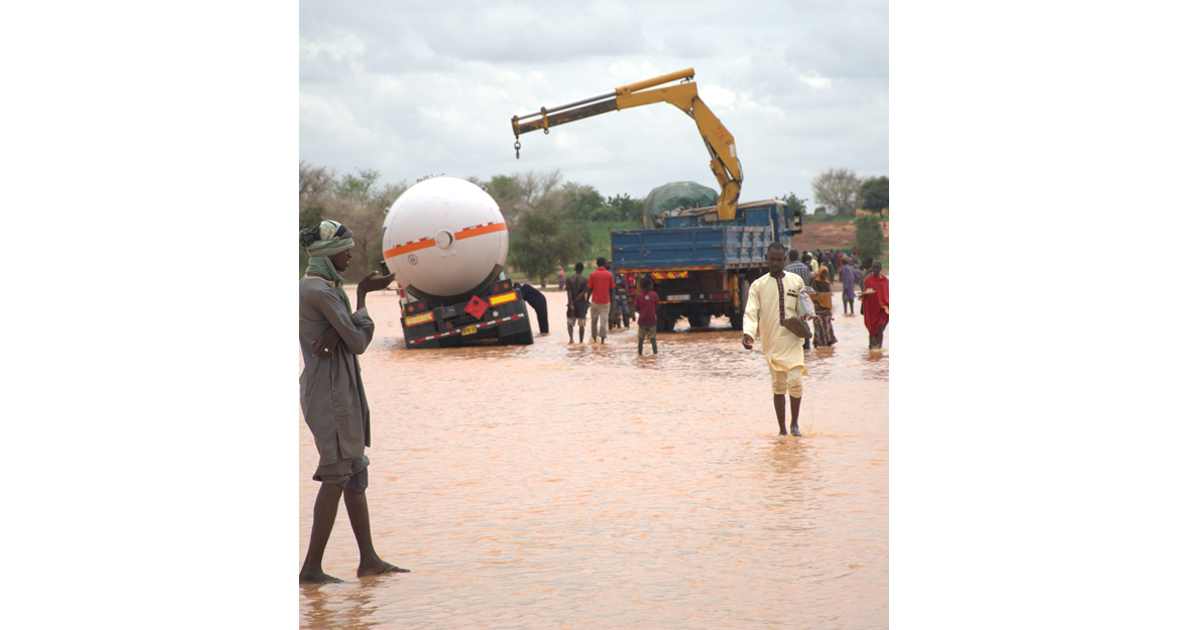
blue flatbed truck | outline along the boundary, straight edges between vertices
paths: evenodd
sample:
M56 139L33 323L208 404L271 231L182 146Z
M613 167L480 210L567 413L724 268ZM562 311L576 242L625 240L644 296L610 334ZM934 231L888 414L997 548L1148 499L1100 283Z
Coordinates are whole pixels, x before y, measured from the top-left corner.
M611 242L614 271L641 278L649 276L660 299L657 315L659 332L671 332L679 319L686 318L691 327L707 327L713 316L728 317L734 330L742 330L742 317L749 285L767 271L765 256L767 245L777 241L791 249L791 234L800 232L799 216L795 218L784 201L772 200L738 204L734 219L726 221L717 220L717 206L687 210L664 218L664 228L611 231Z

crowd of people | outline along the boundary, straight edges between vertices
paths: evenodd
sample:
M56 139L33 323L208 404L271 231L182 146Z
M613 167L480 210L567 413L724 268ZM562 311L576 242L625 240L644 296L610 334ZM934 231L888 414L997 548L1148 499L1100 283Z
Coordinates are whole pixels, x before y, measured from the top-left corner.
M597 268L587 278L583 276L584 263L576 263L574 275L564 278L562 285L567 292L567 315L569 343L574 343L574 327L579 326L579 341L584 342L585 318L591 319L590 338L593 343L605 343L609 329L628 328L631 321L637 321L635 314L631 309L629 295L637 292L636 279L633 275L613 272L613 262L601 257L596 260Z
M803 339L802 349L832 346L838 342L833 323L833 282L840 282L843 314L854 314L855 300L863 300L861 309L869 330L871 350L882 347L882 331L886 327L888 311L887 277L882 275L882 265L868 257L860 258L857 250L837 251L833 250L801 251L784 247L786 254L781 272L797 275L802 281L802 291L813 305L813 312L809 316L813 323L812 335ZM596 259L596 269L585 277L583 263L575 263L575 275L565 276L559 267L559 287L567 292L567 320L569 344L575 341L574 329L579 328L578 341L584 342L585 320L591 319L590 340L595 343L605 344L608 332L622 327L629 328L632 321L639 324L639 355L643 339L652 338L653 330L645 334L641 331L648 319L631 295L641 295L643 291L638 278L633 275L614 272L612 261L601 258ZM658 323L651 312L651 323Z

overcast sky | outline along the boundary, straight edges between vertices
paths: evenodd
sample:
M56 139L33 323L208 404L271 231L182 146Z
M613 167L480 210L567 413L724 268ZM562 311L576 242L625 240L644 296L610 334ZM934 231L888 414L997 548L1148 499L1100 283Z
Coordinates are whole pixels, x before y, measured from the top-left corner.
M889 175L889 8L883 1L835 2L626 2L619 0L484 2L415 2L407 0L340 2L301 0L299 25L299 160L344 171L379 169L385 182L408 181L435 173L463 177L561 169L564 180L593 185L601 194L643 197L656 185L686 179L717 188L701 138L693 121L671 105L655 104L614 112L521 136L521 159L515 157L510 118L608 91L625 84L691 67L702 98L733 134L744 173L743 202L794 193L812 203L811 179L826 168L848 167L862 176Z

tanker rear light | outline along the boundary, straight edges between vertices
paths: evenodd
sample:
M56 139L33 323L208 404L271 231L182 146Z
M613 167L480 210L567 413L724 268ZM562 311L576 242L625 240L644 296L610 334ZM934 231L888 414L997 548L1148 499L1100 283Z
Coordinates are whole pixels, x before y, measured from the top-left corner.
M427 304L423 301L419 301L413 303L406 306L405 311L407 313L413 313L427 310Z
M507 280L500 282L498 282L492 285L492 293L499 293L507 290L511 290L512 288L511 282Z
M726 292L711 293L711 299L716 300L725 300L730 299L730 293Z
M425 313L405 318L404 323L406 327L412 327L420 324L429 322L433 320L434 316L432 312L426 311Z
M509 291L509 292L497 295L491 296L488 299L490 305L495 306L506 303L517 301L517 291Z

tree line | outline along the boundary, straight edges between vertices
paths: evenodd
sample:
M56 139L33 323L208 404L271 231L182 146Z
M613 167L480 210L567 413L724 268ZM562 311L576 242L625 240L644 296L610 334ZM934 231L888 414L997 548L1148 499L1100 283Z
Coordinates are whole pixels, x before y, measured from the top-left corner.
M545 172L530 172L491 176L487 181L474 176L464 178L484 189L496 202L510 230L510 249L508 265L543 283L561 267L568 268L578 261L592 259L597 252L610 257L608 233L612 229L640 229L644 199L628 195L604 196L592 186L564 180L560 170ZM405 181L381 183L379 171L369 169L340 174L333 168L312 166L301 160L299 172L299 202L300 230L330 218L353 228L356 250L345 277L355 280L371 270L378 270L383 259L382 246L383 221L393 202L411 186ZM880 215L888 204L888 177L860 178L851 169L840 168L823 171L812 183L814 198L820 204L806 220L819 221L829 217L852 218L859 207ZM881 251L883 238L877 219L855 226L867 240L858 244L863 251ZM795 216L807 215L806 201L791 192L777 198L787 203ZM300 249L301 274L308 263L305 251Z
M884 210L888 208L889 188L888 176L866 178L858 176L853 170L846 168L829 168L811 181L814 199L819 205L813 210L813 221L829 220L834 217L842 219L853 219L860 208L881 216Z

